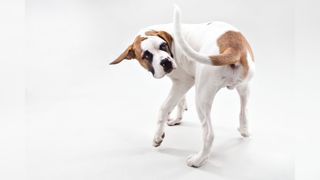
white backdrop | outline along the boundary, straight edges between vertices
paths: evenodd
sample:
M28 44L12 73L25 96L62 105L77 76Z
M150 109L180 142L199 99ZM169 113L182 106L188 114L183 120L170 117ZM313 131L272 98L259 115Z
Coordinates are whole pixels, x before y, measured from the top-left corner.
M233 0L217 1L175 0L150 1L146 0L133 1L45 0L28 0L20 6L22 10L22 25L14 26L17 31L13 37L25 41L25 46L12 44L14 51L8 51L2 56L7 57L15 53L14 59L26 59L15 63L9 63L1 72L3 77L12 75L4 79L7 86L24 89L20 91L1 90L1 94L10 94L15 97L3 96L6 103L1 103L2 117L8 121L1 121L2 147L0 169L3 179L171 179L267 179L292 180L294 176L295 124L295 98L297 65L294 42L294 37L299 29L295 23L299 12L294 13L295 4L288 0L278 1ZM194 106L194 89L190 91L187 97L189 109L181 126L166 128L166 138L159 149L151 147L158 109L169 91L170 81L166 78L159 80L154 79L134 61L127 61L115 66L108 65L133 39L135 34L139 29L152 24L167 23L172 21L173 1L180 5L183 14L182 18L185 23L197 23L215 20L226 21L238 27L246 36L254 49L256 60L256 69L249 112L252 135L251 139L242 139L237 132L239 107L239 101L236 92L224 89L217 95L212 112L215 137L212 154L208 163L200 169L194 169L186 166L185 159L189 154L197 152L201 145L201 131ZM20 72L13 76L11 71ZM24 102L14 101L23 98Z

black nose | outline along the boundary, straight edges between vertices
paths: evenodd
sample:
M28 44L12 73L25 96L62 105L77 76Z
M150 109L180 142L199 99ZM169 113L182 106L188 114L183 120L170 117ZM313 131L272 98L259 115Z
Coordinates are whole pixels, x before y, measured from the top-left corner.
M161 60L160 64L163 68L166 73L170 73L172 70L173 69L171 61L170 61L166 58L162 60Z

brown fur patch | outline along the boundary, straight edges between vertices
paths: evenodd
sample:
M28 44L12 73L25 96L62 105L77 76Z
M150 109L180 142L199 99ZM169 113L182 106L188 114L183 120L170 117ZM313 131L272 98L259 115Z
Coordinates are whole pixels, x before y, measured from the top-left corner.
M143 52L141 48L141 42L146 39L148 38L146 37L141 37L140 35L138 36L137 36L132 44L127 47L127 48L120 56L110 63L111 65L113 64L117 64L121 62L125 59L129 60L131 59L135 59L140 63L142 67L148 70L153 73L154 73L154 70L151 63L148 60L144 59L143 58Z
M253 55L252 50L249 44L243 35L239 32L232 31L228 31L222 35L218 38L217 42L219 49L219 53L221 54L217 55L209 56L213 64L217 66L236 64L241 64L243 68L243 78L247 77L248 70L247 53L248 50L253 60Z
M121 62L125 59L129 60L131 59L135 59L139 60L143 58L141 56L142 52L141 47L141 42L146 39L148 38L144 37L141 37L140 35L138 36L137 36L132 44L128 46L126 50L118 57L113 61L109 64L117 64Z
M133 44L133 48L134 48L136 56L135 59L139 60L138 61L141 65L143 67L148 70L151 70L152 68L152 66L149 61L148 61L144 59L143 60L142 54L143 52L141 48L141 42L146 39L148 38L146 37L142 37L139 35L135 40Z

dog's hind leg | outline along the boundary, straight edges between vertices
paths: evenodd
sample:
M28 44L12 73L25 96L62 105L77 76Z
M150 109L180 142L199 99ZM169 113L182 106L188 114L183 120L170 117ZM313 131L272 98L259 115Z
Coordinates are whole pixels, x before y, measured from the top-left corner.
M212 128L210 113L211 111L213 100L220 87L215 86L209 83L208 83L204 81L207 81L202 78L200 81L199 85L196 85L196 106L201 125L203 132L203 145L201 149L197 154L191 155L187 158L187 165L193 167L199 167L203 165L205 163L209 156L211 147L213 142L214 136Z
M162 143L164 136L164 126L167 121L168 121L169 117L169 115L174 108L178 103L179 101L185 94L193 85L195 81L186 81L172 80L173 84L169 94L160 109L159 114L157 125L157 129L154 138L153 142L153 146L158 147Z
M183 117L184 111L187 111L187 105L185 96L183 96L179 102L177 106L177 113L175 118L170 118L167 123L170 126L178 125L180 124Z
M240 120L240 124L239 129L238 129L241 135L241 136L246 137L250 136L249 135L248 128L247 109L247 105L250 91L249 84L242 84L236 88L238 93L240 97L240 100L241 106L239 118Z

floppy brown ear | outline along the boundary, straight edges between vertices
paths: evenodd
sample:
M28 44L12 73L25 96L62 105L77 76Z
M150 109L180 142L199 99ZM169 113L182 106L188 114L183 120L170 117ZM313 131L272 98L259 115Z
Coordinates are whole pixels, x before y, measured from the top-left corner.
M131 44L120 56L110 63L110 65L117 64L124 60L125 59L129 59L127 60L134 59L136 57L135 54L134 50L133 49L133 44Z
M159 31L157 35L163 39L167 42L171 50L171 48L173 40L172 36L168 33L164 31Z

